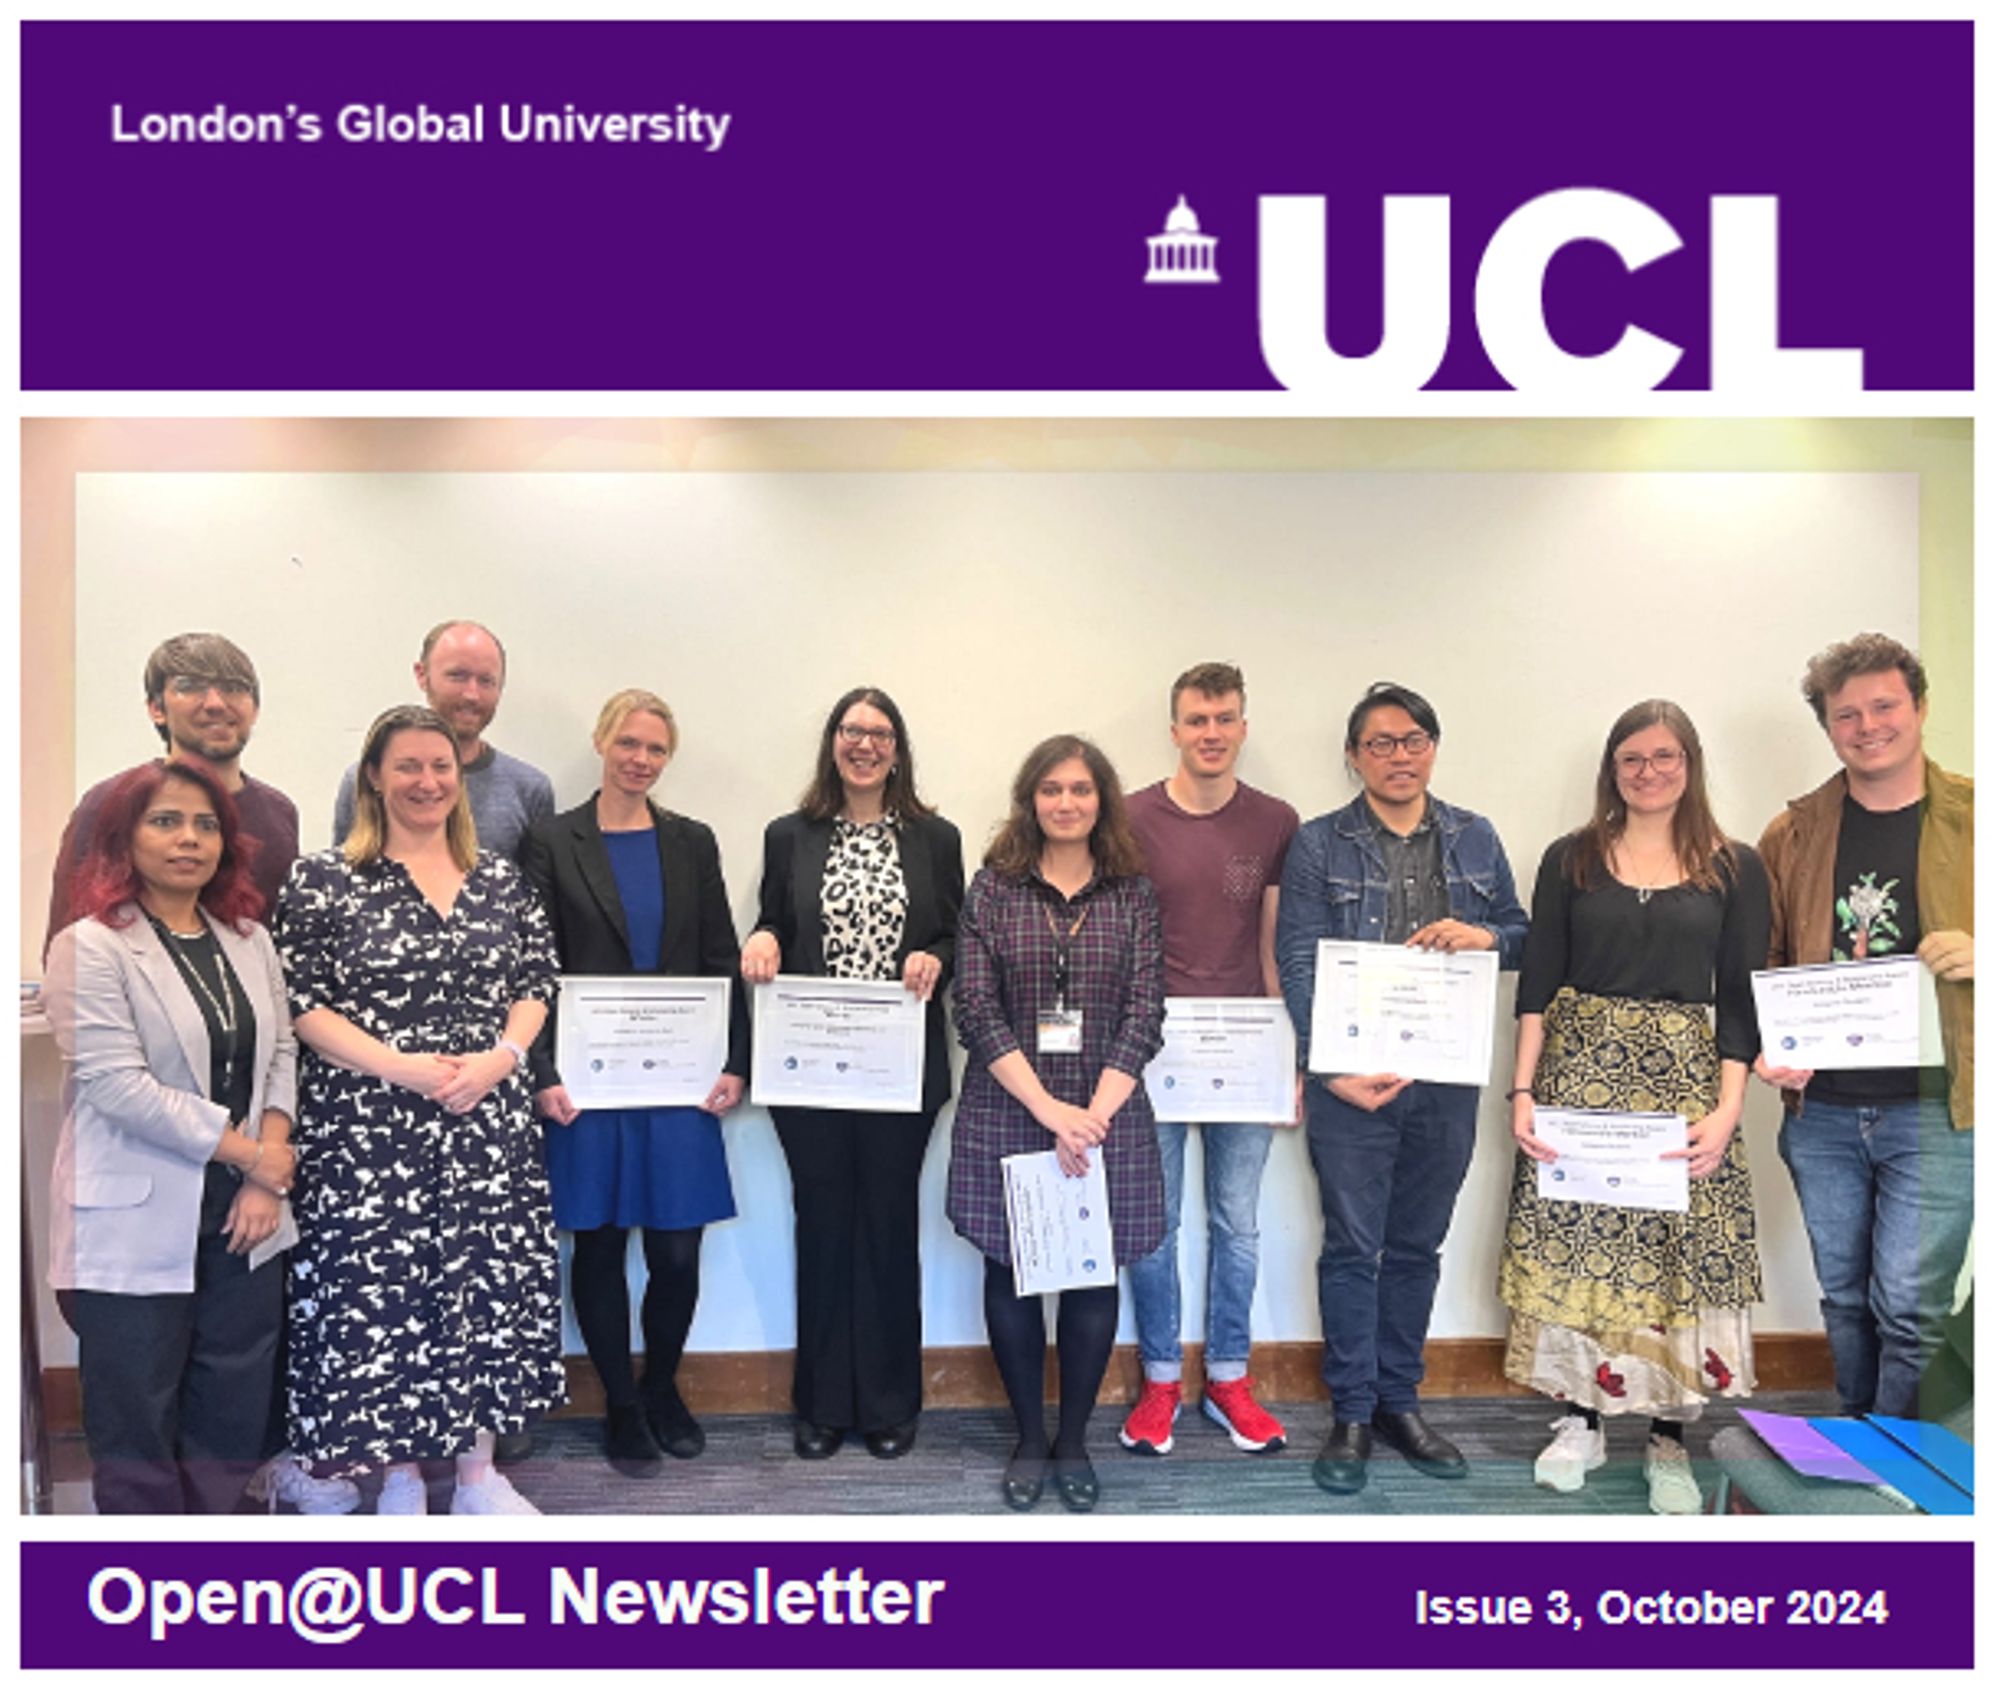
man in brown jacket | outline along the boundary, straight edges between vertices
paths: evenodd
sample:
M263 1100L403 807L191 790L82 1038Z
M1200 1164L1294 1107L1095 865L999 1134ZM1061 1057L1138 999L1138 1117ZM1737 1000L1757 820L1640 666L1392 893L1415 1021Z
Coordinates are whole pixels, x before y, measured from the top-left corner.
M1914 1416L1919 1376L1943 1334L1971 1226L1973 1201L1974 795L1972 780L1944 771L1922 753L1927 681L1917 656L1891 638L1871 632L1826 649L1810 663L1802 688L1844 769L1821 787L1789 804L1768 827L1760 846L1772 885L1771 967L1914 954L1934 976L1944 1061L1931 1067L1819 1071L1785 1067L1781 1048L1767 1046L1756 1072L1783 1092L1787 1113L1779 1145L1794 1181L1810 1238L1843 1409Z

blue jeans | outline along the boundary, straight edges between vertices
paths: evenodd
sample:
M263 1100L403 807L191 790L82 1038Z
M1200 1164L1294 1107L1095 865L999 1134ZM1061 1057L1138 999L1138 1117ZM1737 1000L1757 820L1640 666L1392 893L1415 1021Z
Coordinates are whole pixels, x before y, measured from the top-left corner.
M1220 1123L1201 1126L1209 1244L1204 1362L1207 1378L1223 1382L1246 1376L1251 1347L1250 1309L1258 1272L1258 1205L1262 1179L1271 1144L1271 1127L1259 1124ZM1127 1268L1144 1376L1152 1382L1178 1381L1181 1374L1181 1299L1177 1238L1184 1183L1184 1157L1189 1123L1156 1123L1165 1187L1167 1236L1152 1254Z
M1308 1142L1320 1189L1324 1229L1317 1276L1325 1348L1323 1371L1337 1423L1367 1422L1376 1411L1414 1412L1424 1371L1423 1350L1439 1274L1439 1254L1474 1147L1479 1089L1415 1083L1378 1111L1363 1111L1336 1098L1318 1078L1306 1083Z
M1778 1144L1797 1189L1822 1294L1821 1308L1834 1360L1837 1387L1845 1410L1914 1417L1921 1372L1941 1342L1971 1227L1973 1207L1973 1133L1953 1129L1943 1099L1912 1100L1875 1107L1821 1102L1808 1096L1800 1112L1785 1119Z

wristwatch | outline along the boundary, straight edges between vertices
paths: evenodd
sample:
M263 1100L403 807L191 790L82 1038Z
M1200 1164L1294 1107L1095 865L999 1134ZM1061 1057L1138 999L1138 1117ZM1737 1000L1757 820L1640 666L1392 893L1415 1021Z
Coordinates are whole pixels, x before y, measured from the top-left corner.
M517 1072L524 1070L528 1062L528 1052L524 1047L510 1039L503 1038L499 1043L497 1048L506 1050L512 1054Z

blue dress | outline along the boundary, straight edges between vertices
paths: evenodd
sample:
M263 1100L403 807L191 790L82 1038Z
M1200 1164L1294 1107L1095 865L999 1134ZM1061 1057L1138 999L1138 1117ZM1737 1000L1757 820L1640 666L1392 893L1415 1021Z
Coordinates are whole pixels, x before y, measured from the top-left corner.
M734 1217L736 1210L718 1116L696 1107L584 1111L570 1127L545 1123L546 1153L556 1227L578 1232L604 1226L687 1229ZM665 906L655 831L651 829L607 832L603 837L620 894L635 973L652 973L657 966Z

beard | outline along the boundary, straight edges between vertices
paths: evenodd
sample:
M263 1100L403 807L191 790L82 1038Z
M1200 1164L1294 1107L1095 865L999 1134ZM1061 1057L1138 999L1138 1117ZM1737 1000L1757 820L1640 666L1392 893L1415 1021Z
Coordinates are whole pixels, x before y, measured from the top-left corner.
M237 731L228 745L197 735L170 734L170 745L173 752L192 756L210 764L230 764L238 759L247 744L248 731Z

